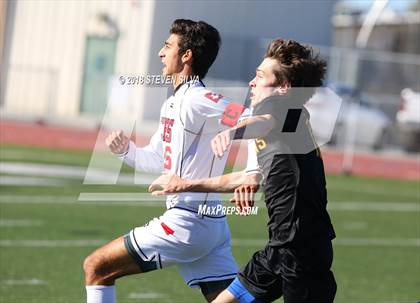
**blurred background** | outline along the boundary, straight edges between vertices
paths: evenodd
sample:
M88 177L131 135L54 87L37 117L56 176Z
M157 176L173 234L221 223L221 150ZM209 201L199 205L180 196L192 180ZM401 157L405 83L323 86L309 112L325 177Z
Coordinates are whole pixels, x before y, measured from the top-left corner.
M339 285L337 302L402 303L419 301L420 297L420 32L420 0L170 1L153 0L89 1L0 0L0 302L83 302L83 275L80 265L88 252L140 223L131 208L135 205L141 209L141 217L150 218L163 210L139 205L139 200L150 201L150 196L132 185L149 184L153 176L138 175L133 183L133 172L105 152L104 138L111 130L121 128L135 137L138 145L146 144L157 127L160 107L170 91L169 87L141 85L138 77L161 74L162 65L158 53L168 35L171 23L178 18L207 21L218 29L222 37L222 47L204 82L229 97L245 99L251 80L269 42L279 37L312 45L328 62L326 85L342 99L341 103L317 94L308 105L315 136L322 142L323 157L328 176L329 206L337 231L335 271ZM192 295L174 271L152 278L139 289L137 280L126 279L120 290L121 302L199 302L199 293ZM265 216L257 218L231 218L235 258L243 265L254 250L263 245ZM234 149L229 165L241 165L247 156ZM24 292L15 292L16 285L28 285ZM249 226L262 226L245 234ZM23 262L11 263L9 258L19 258ZM120 206L117 217L114 205ZM332 124L335 129L326 132Z

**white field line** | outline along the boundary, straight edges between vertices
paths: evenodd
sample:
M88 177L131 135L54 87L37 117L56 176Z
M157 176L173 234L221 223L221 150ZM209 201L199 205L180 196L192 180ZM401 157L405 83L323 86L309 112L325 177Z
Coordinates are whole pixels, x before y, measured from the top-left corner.
M86 173L86 167L75 166L59 165L28 163L4 162L0 162L0 172L10 174L32 176L39 176L58 177L74 179L83 179Z
M22 219L0 219L0 227L27 227L42 226L44 223L45 222L40 220Z
M133 185L148 185L159 175L140 173L136 172L135 175L120 173L119 170L113 171L108 169L92 168L76 166L48 164L28 163L6 162L0 162L0 173L12 174L20 176L31 176L50 177L68 179L85 180L88 172L89 176L88 184L116 184L116 180L118 179L118 184ZM18 179L13 183L12 178L6 185L19 185Z
M396 193L395 189L386 187L374 186L370 186L366 184L362 186L354 187L350 187L343 184L337 184L334 182L327 182L327 190L348 192L351 193L353 192L369 194L382 196L393 195L397 195L406 198L415 198L420 199L420 187L416 190L407 190Z
M93 240L0 240L0 247L31 247L35 248L37 247L41 248L42 247L52 247L50 248L59 247L83 247L100 246L105 244L108 242L105 240L101 240L95 239Z
M0 241L0 247L6 248L9 247L22 247L39 248L46 247L50 248L61 247L97 247L105 244L110 241L97 239L75 240L9 240L5 239ZM405 239L393 238L385 238L381 239L377 238L339 238L333 240L333 246L354 246L371 247L375 246L382 247L420 247L420 238ZM262 247L267 244L267 239L232 239L232 245L240 247Z
M48 186L59 187L64 186L68 184L68 182L62 181L64 180L45 178L38 177L6 176L1 176L0 179L0 185L13 186Z
M82 202L103 201L107 201L130 202L151 202L156 201L156 202L160 201L162 202L166 201L166 197L162 196L157 198L153 197L150 193L80 193L79 198L78 196L78 201Z
M56 196L46 195L40 196L18 195L0 195L0 204L71 204L81 206L85 205L110 206L133 206L140 207L144 206L151 207L165 207L164 198L157 199L152 197L147 193L81 193L78 198L75 196ZM410 212L420 212L420 202L380 202L368 201L364 202L354 201L349 202L328 202L328 210L335 211L367 211ZM259 202L255 205L261 208L266 208L263 203Z
M139 194L140 197L136 199L124 198L124 194L122 194L120 199L116 198L121 194L113 194L107 199L105 194L101 194L103 199L92 199L88 198L84 200L78 200L77 196L58 196L44 195L40 196L18 195L0 195L0 204L68 204L78 206L89 206L93 205L98 206L127 206L144 207L142 206L151 207L165 207L164 200L154 200L147 194ZM129 194L133 196L137 194Z
M400 239L396 238L392 239L362 238L338 238L333 240L333 246L365 246L396 247L420 247L420 238L416 239ZM263 246L267 244L267 240L255 239L232 239L232 245L235 246Z
M3 204L60 204L75 204L77 200L77 196L65 196L43 195L39 196L21 195L10 195L0 194L0 203Z
M350 230L363 230L368 228L368 223L366 222L348 221L350 222L340 222L340 224L339 224L343 229Z
M128 295L128 299L137 300L151 300L162 299L166 297L165 295L157 293L149 292L145 292L147 293L129 293Z
M22 286L29 285L33 286L42 285L46 285L47 283L47 282L42 280L36 279L29 279L19 280L13 279L9 279L7 280L0 280L0 283L6 285L13 286L17 285L18 286Z
M11 162L0 162L0 173L4 173L28 176L41 176L58 177L70 179L76 179L85 180L88 167L65 165L31 163ZM99 168L89 168L89 183L94 184L114 184L117 177L120 184L133 185L137 185L142 184L147 185L151 183L158 175L142 173L135 173L135 182L131 174L123 174L109 169ZM363 193L381 196L393 195L396 194L393 188L373 186L366 184L358 186L356 190L353 187L349 187L335 181L330 181L327 186L328 190ZM406 198L420 198L420 188L416 190L406 190L402 192L398 192L398 196ZM17 186L20 182L15 182Z
M383 211L406 212L416 212L420 211L420 202L416 203L398 202L334 202L330 202L327 206L328 210L343 211Z

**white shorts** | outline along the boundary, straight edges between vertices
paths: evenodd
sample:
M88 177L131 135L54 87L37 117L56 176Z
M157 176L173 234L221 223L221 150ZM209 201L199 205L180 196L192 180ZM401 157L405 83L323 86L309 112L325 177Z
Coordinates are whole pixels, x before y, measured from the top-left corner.
M229 228L225 217L220 218L202 217L190 211L174 208L166 211L161 217L152 219L148 224L133 229L125 237L125 246L130 254L140 266L144 272L156 269L161 269L173 265L177 265L181 274L189 287L199 287L198 283L203 282L224 280L234 278L238 270L231 251L230 234Z

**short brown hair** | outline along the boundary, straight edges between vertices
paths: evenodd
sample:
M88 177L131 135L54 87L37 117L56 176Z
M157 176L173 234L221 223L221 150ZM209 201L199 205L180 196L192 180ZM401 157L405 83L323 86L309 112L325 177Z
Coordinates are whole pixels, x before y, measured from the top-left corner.
M180 36L179 49L179 54L182 55L186 50L191 49L193 56L192 67L194 75L198 75L200 79L204 78L207 74L208 70L215 60L217 56L221 42L221 38L217 29L203 21L198 21L198 22L187 19L176 19L173 23L170 29L170 34L175 34Z
M279 69L273 70L278 84L282 84L289 83L291 87L318 87L322 86L326 70L326 61L319 57L319 55L313 55L313 49L309 46L304 46L293 40L276 39L271 42L266 51L265 58L270 58L276 60L279 65Z

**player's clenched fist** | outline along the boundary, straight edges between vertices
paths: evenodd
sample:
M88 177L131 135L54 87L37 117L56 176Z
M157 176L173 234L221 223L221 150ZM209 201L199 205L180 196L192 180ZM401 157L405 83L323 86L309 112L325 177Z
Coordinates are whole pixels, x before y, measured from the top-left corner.
M106 144L109 148L112 153L117 154L122 154L126 152L127 152L130 139L124 135L122 130L117 130L119 131L114 131L109 135L108 136L105 141Z

